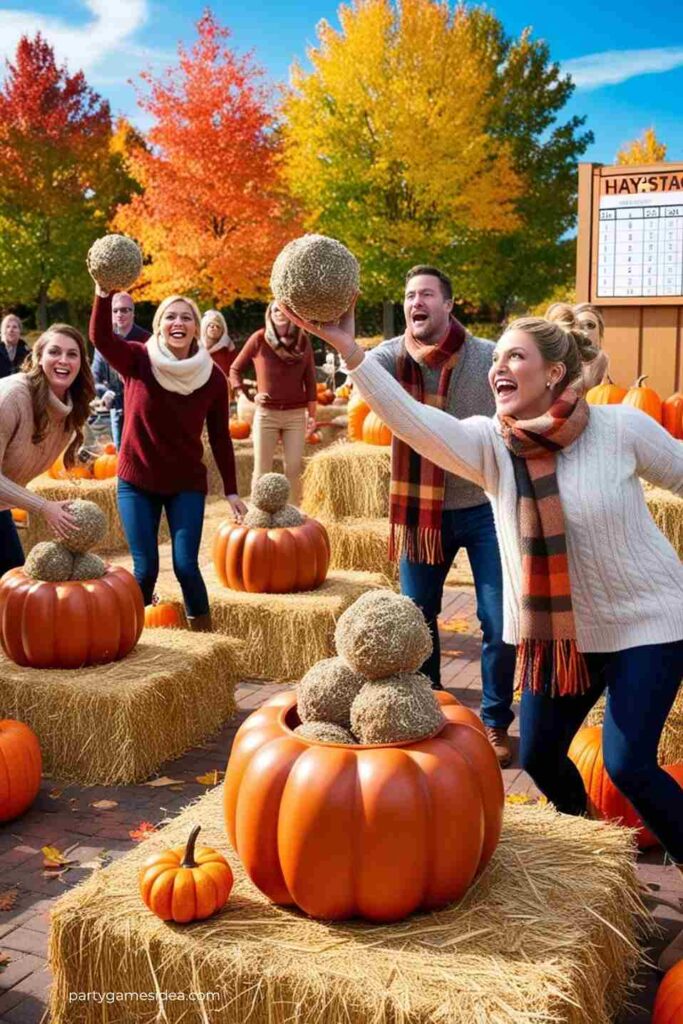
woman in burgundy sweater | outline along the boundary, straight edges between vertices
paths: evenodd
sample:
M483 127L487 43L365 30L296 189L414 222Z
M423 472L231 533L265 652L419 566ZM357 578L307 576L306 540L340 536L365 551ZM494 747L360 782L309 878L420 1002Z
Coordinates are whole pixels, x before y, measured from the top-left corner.
M298 505L301 495L301 479L305 438L315 426L316 402L315 372L312 347L308 336L285 317L275 302L271 302L265 313L265 328L256 331L248 340L230 368L230 384L236 393L243 389L243 370L253 361L257 381L256 408L253 424L254 452L253 483L272 469L276 443L281 438L283 445L285 473L290 483L293 503Z
M198 631L212 629L207 592L198 565L207 482L201 437L205 421L209 440L233 514L238 520L247 509L237 494L234 454L230 437L227 383L224 375L198 343L200 320L196 305L190 300L176 295L165 299L155 312L152 337L146 342L122 342L112 331L111 296L97 288L90 324L90 341L123 378L126 414L118 462L118 507L134 562L134 571L146 604L151 602L159 568L158 531L162 509L166 511L172 542L174 570L182 590L190 627Z
M211 309L205 312L201 321L200 343L206 348L212 359L224 373L228 377L231 365L237 355L234 342L230 337L225 319L220 311Z

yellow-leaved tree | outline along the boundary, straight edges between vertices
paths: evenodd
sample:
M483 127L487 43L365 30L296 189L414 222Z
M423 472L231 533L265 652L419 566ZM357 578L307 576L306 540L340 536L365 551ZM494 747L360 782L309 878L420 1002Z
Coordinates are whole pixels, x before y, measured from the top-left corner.
M653 127L646 129L642 137L627 144L617 153L616 164L631 166L644 165L662 162L666 159L667 146L657 140L655 131Z

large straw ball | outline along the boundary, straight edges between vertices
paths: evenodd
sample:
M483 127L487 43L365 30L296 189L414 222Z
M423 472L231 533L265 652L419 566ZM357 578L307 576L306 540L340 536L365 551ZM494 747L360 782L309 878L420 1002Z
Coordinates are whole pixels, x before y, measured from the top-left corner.
M402 673L387 678L366 683L352 703L350 717L351 729L361 743L367 744L415 741L433 733L446 721L428 679L420 673Z
M350 745L358 743L350 731L336 724L324 721L310 721L299 725L294 730L295 734L309 740L332 743L340 743Z
M262 510L273 513L285 508L290 495L290 485L287 479L283 474L270 472L260 477L253 486L251 498L252 503Z
M252 528L270 528L273 524L273 518L270 512L265 511L253 505L244 516L242 521L245 526Z
M302 722L323 720L347 728L350 724L350 712L353 701L368 680L353 669L340 657L333 657L319 661L304 675L297 688L297 711Z
M80 554L75 554L73 561L73 567L71 575L71 580L87 580L98 579L105 575L106 571L106 563L98 556L90 552Z
M127 236L116 234L109 234L95 241L88 252L87 265L90 273L102 289L109 292L125 290L132 286L139 276L142 268L142 254L136 242Z
M107 530L107 519L103 510L94 502L79 499L67 502L68 510L77 523L70 531L64 543L73 553L83 553L97 544L104 538Z
M294 506L287 504L284 508L272 514L272 523L273 527L293 527L302 525L304 521L304 517L300 511Z
M58 582L67 581L71 576L73 565L74 557L70 550L62 543L54 541L47 541L36 544L30 551L25 561L24 570L27 576L41 581Z
M432 639L422 613L410 598L387 591L381 590L364 593L341 615L337 623L335 634L336 649L353 668L370 679L382 679L400 672L412 672L421 666L432 650Z
M300 316L311 321L325 322L337 320L350 307L360 288L360 268L357 260L345 246L334 239L319 234L308 234L287 244L277 257L272 269L270 284L275 299L289 307Z

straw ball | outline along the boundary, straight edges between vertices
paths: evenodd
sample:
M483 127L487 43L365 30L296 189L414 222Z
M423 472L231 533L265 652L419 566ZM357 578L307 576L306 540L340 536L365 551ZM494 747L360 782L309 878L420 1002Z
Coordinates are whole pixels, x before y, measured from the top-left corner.
M253 484L251 499L252 503L262 510L273 513L285 508L290 495L290 487L289 482L283 474L270 472L263 475Z
M351 729L362 744L403 742L418 740L434 732L446 721L427 677L419 673L402 673L387 678L366 683L353 701L350 715Z
M338 621L335 633L336 649L354 669L371 679L382 679L400 672L410 672L419 668L432 651L432 639L422 613L410 598L383 590L365 592L342 615Z
M273 527L293 527L302 525L304 521L304 517L300 511L294 505L287 505L283 508L272 514L272 523Z
M242 521L245 526L252 528L270 528L273 524L273 518L270 512L265 511L253 505L244 516Z
M45 541L35 545L27 556L24 566L24 570L27 575L38 580L53 582L60 582L68 580L72 573L74 557L70 550L62 543L53 541Z
M319 234L307 234L288 243L277 257L272 269L270 284L275 299L289 307L300 316L311 321L325 322L337 320L350 306L360 288L360 270L358 262L349 250L337 240Z
M106 572L106 563L98 556L90 552L80 554L75 554L73 562L73 568L71 574L71 579L76 580L87 580L101 578Z
M87 264L89 272L103 290L108 292L125 290L132 286L139 276L142 268L142 255L136 242L127 236L116 234L108 234L94 242L87 255Z
M294 729L294 733L306 739L329 743L356 744L357 742L355 738L350 731L336 724L325 721L309 721L298 726Z
M350 712L353 701L367 681L366 677L362 676L348 665L343 658L337 656L322 660L313 665L301 680L297 688L297 711L302 722L321 721L331 722L346 728L350 727Z
M85 500L74 500L68 502L67 507L76 522L64 543L73 553L82 553L96 545L104 538L107 528L107 519L104 512L96 503Z

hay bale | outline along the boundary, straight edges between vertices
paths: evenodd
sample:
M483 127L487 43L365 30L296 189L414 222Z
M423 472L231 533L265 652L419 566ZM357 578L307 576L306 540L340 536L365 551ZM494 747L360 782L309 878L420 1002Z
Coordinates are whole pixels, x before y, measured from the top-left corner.
M302 510L308 514L324 521L336 521L348 518L376 519L388 516L391 455L391 448L364 444L360 442L349 443L341 441L313 455L306 466L303 478L303 493Z
M683 500L668 491L646 484L644 488L646 502L651 515L658 527L664 534L677 552L679 557L683 561Z
M124 660L77 670L43 670L22 668L0 656L0 718L16 718L29 724L39 738L45 771L63 781L87 785L116 785L143 781L165 761L178 756L205 739L231 717L235 710L234 689L239 674L242 646L238 640L206 634L169 630L145 630L136 648Z
M683 763L683 685L679 687L678 693L663 729L658 748L658 761L660 765L668 765L678 763ZM604 720L606 698L603 696L593 708L586 719L585 725L602 725Z
M253 440L249 438L244 440L233 440L237 480L237 491L240 496L245 498L250 495L254 465L254 457ZM224 488L222 479L206 436L203 436L204 450L203 460L207 468L208 495L220 496L224 495ZM276 451L273 463L273 470L277 472L284 472L284 466L281 449Z
M202 566L202 572L208 591L214 631L239 638L245 642L243 677L282 681L298 680L314 663L335 655L334 634L336 622L345 609L367 590L387 587L389 581L377 574L333 571L317 590L290 594L257 594L230 590L222 586L212 564ZM161 601L172 601L184 620L184 611L178 587L160 579L157 589Z
M116 497L117 479L113 478L102 480L55 480L46 475L38 477L28 485L28 489L48 501L71 501L83 499L94 503L103 511L106 518L106 532L104 538L93 546L93 551L109 553L127 551L128 547L118 511ZM43 517L31 512L26 530L21 531L20 537L26 555L38 542L56 540ZM162 543L170 537L165 513L161 520L159 536Z
M227 849L222 808L222 787L217 787L124 857L63 896L53 908L49 952L52 983L50 1017L55 1024L149 1024L161 1019L173 1024L401 1024L610 1024L622 1003L638 960L637 945L643 921L629 833L616 826L558 814L546 806L507 806L503 834L491 864L461 902L443 910L381 927L358 921L328 924L272 904L247 879L238 858ZM182 844L194 824L202 825L202 842L226 853L236 879L228 904L211 920L183 927L164 924L144 907L138 894L137 873L144 860L155 851ZM154 992L156 996L119 1003L79 1001L75 993ZM183 993L184 998L162 1001L162 992Z

